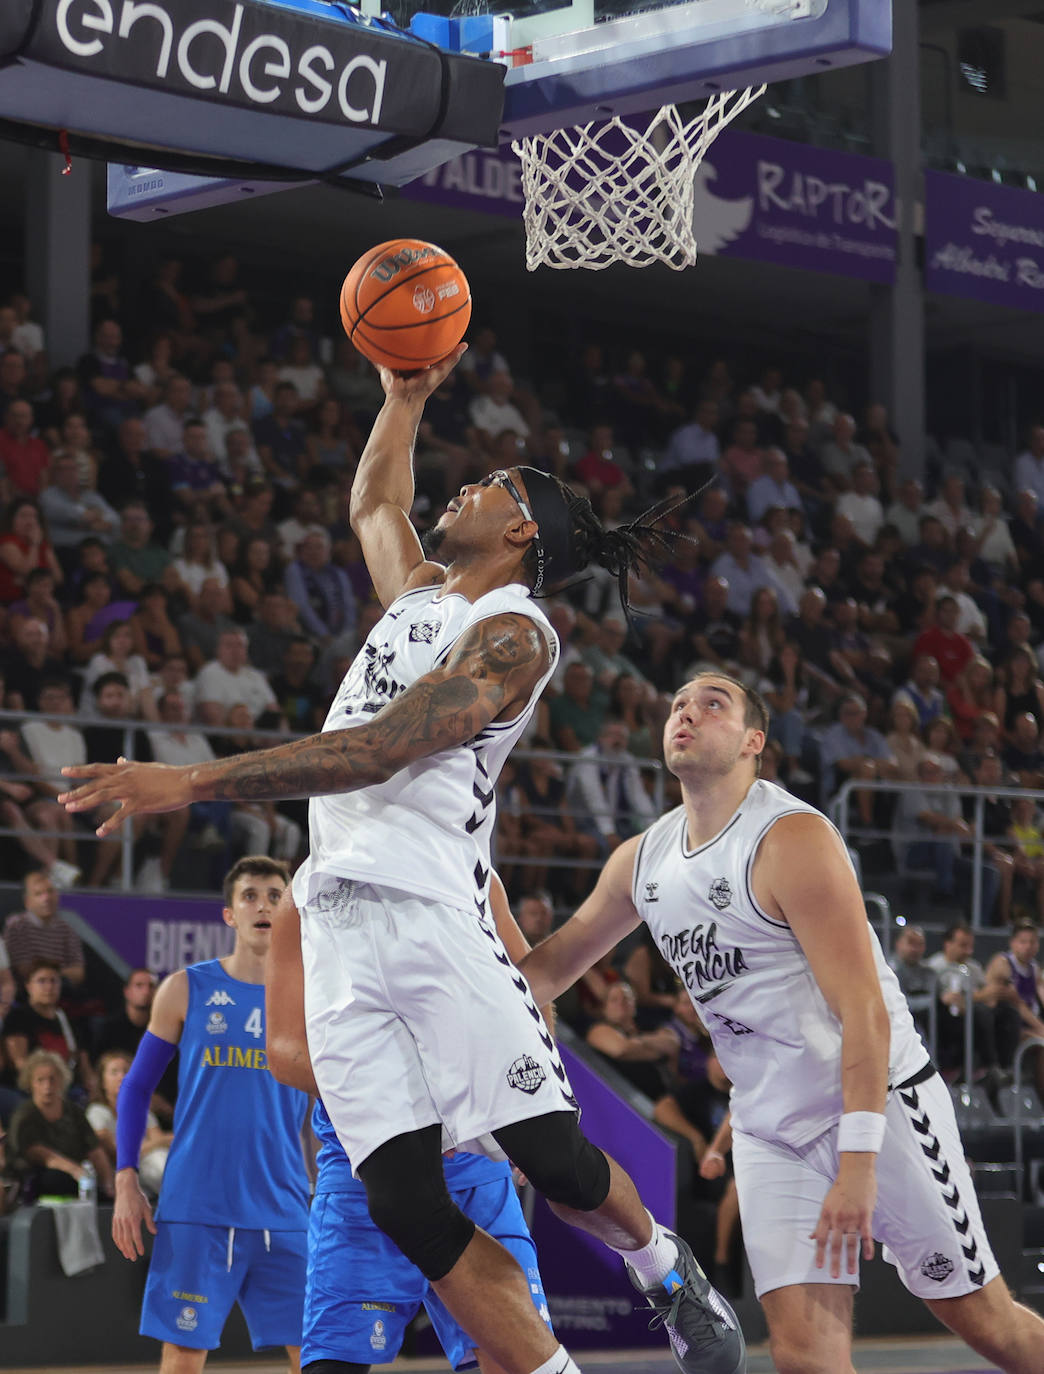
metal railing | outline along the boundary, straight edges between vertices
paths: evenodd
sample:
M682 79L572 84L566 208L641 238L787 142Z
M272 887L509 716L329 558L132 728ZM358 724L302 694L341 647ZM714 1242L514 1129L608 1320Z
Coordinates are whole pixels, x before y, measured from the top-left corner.
M982 895L983 866L988 860L984 854L984 845L1011 846L1010 836L987 834L984 828L985 806L987 799L1033 799L1044 806L1044 790L971 785L956 787L947 784L927 785L919 782L905 783L891 781L847 779L829 802L828 813L847 843L862 840L885 841L904 848L914 843L951 842L970 847L972 864L971 923L976 930L983 928ZM850 820L850 800L853 794L866 791L897 795L914 792L941 793L974 799L973 816L968 822L972 833L967 836L942 835L921 829L913 831L892 827L888 829L853 825ZM900 858L898 872L902 877L907 867Z
M31 713L0 710L0 729L16 729L28 720L52 722L82 731L93 726L122 730L121 755L132 761L136 756L136 741L142 734L184 734L247 741L247 748L266 747L306 737L295 732L204 725L195 723L175 724L150 720L62 714ZM526 815L551 824L564 813L586 833L601 834L600 820L610 817L577 805L570 795L568 780L577 767L635 767L647 790L656 816L664 811L665 773L660 762L628 756L622 765L606 760L604 764L580 754L518 747L511 754L512 765L533 760L548 760L560 767L567 780L566 801L562 808L527 805ZM492 844L494 864L504 863L519 867L599 871L605 859L602 854L589 858L512 853L496 833ZM120 888L130 891L134 885L133 862L136 837L133 818L121 828ZM33 773L6 771L0 773L4 780L32 785L51 780L38 771ZM32 834L40 838L60 840L69 838L68 832L32 827ZM73 833L74 842L102 843L92 830L84 828ZM0 837L18 839L22 832L9 827L0 827ZM70 790L77 785L74 779L67 780ZM510 809L501 808L501 814L511 815ZM36 800L47 800L42 793Z

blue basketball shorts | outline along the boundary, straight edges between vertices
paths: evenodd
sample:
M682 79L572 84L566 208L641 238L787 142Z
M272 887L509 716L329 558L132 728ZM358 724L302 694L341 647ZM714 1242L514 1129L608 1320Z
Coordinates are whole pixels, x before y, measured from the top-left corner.
M419 1271L370 1220L363 1188L349 1191L321 1193L314 1197L310 1220L302 1366L323 1359L363 1364L386 1364L397 1358L406 1328L423 1303L451 1366L456 1370L474 1366L475 1343L455 1321ZM535 1252L512 1180L508 1177L450 1193L454 1201L477 1225L500 1242L516 1259L527 1278L534 1306L550 1329L550 1320Z
M212 1350L219 1347L222 1330L235 1301L240 1302L254 1350L276 1346L299 1346L301 1341L308 1238L304 1231L266 1231L158 1221L143 1303L139 1334L188 1348Z

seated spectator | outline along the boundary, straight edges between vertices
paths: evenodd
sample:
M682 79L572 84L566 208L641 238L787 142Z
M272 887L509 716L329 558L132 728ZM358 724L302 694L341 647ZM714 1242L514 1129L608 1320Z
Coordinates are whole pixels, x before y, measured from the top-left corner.
M739 632L742 622L740 616L731 611L728 605L730 589L727 578L716 575L707 578L703 588L702 604L695 618L692 645L697 656L696 663L724 668L731 672L737 669L740 646ZM695 675L690 671L687 676Z
M38 568L31 569L26 579L26 593L24 598L11 604L8 610L9 624L12 634L17 632L16 622L21 618L37 620L45 624L48 631L49 650L56 658L64 658L68 645L65 625L61 609L55 596L55 580L50 568Z
M876 473L871 462L859 462L854 466L851 476L851 489L842 492L835 505L835 514L847 517L850 522L855 539L864 549L872 548L885 521L883 508L878 497L879 485Z
M768 586L762 586L755 591L751 600L750 612L739 629L739 658L741 663L759 677L764 674L783 647L785 639L778 599L774 590Z
M244 802L233 808L229 820L229 830L234 842L238 844L238 852L248 854L265 854L288 863L292 870L300 857L303 829L282 809L269 802L258 803ZM238 703L229 709L224 723L231 733L217 737L215 747L219 756L245 753L268 744L250 733L252 723L248 706Z
M850 414L840 413L833 418L831 438L819 448L819 457L829 485L837 492L844 492L852 488L854 469L860 464L874 467L871 455L865 447L855 441L856 422Z
M907 702L916 712L920 729L924 731L938 718L946 713L946 698L939 686L940 678L940 669L938 661L931 653L915 653L912 664L910 678L895 694L894 700Z
M128 714L134 716L149 716L152 710L152 691L151 676L144 656L138 649L132 620L110 622L102 634L100 651L92 656L87 665L80 705L81 715L99 714L98 685L102 678L116 674L123 678L129 690Z
M13 651L7 661L5 675L7 709L36 711L41 709L40 692L47 679L71 681L61 659L51 653L48 628L44 621L28 617L18 617L12 624Z
M115 432L124 418L141 413L146 389L133 375L129 362L122 356L123 330L114 318L100 320L95 329L92 349L80 358L78 372L89 420L101 430Z
M1012 800L1010 808L1011 813L1008 833L1013 846L1012 858L1016 877L1029 887L1035 900L1037 920L1044 921L1044 826L1035 799L1019 797Z
M183 553L173 561L173 569L183 589L190 611L196 608L203 583L208 580L216 581L222 586L228 586L230 581L228 571L216 556L214 530L208 523L193 520L185 527Z
M719 407L714 400L706 399L699 402L694 419L674 430L669 437L666 447L656 466L656 483L660 491L676 484L688 490L697 490L718 467L720 449L717 433L720 416Z
M79 868L61 858L58 839L52 832L63 830L70 834L72 827L63 824L61 812L68 816L56 802L40 795L39 789L25 779L23 749L16 731L0 730L0 824L14 832L14 842L34 866L47 872L57 887L69 887L79 875ZM0 1026L11 999L7 994L10 975L7 953L0 940ZM3 680L0 674L0 700L3 692ZM68 848L75 852L71 842L66 842Z
M251 725L266 711L276 709L277 702L268 680L248 662L247 636L239 627L221 632L217 644L216 657L200 670L196 684L198 717L204 725L219 726L226 724L229 711L238 704L246 705Z
M205 579L202 584L195 609L179 617L177 627L190 671L196 674L204 664L215 657L220 636L227 631L239 629L231 617L231 597L229 588L216 579Z
M633 494L633 489L627 469L618 452L614 451L612 426L604 424L593 427L588 448L573 468L572 476L587 488L594 503L599 505L606 492L618 492L626 503ZM524 453L515 453L515 461L524 461Z
M623 977L633 990L636 1006L636 1020L640 1029L651 1030L672 1021L679 1004L679 997L677 976L660 951L649 928L643 924L638 933L637 942L626 957L622 967Z
M101 1194L112 1198L114 1191L113 1169L82 1109L65 1096L71 1082L71 1073L59 1055L40 1049L25 1059L19 1077L20 1084L29 1095L29 1100L16 1110L9 1127L9 1155L12 1167L32 1198L51 1195L76 1197L88 1163L92 1168Z
M727 608L740 617L748 616L754 594L760 587L772 587L776 593L780 607L786 615L796 615L797 607L784 587L776 582L762 558L753 553L750 529L735 521L728 529L726 551L716 559L711 568L712 575L727 580L729 591Z
M890 729L886 736L886 742L896 762L898 780L905 782L917 781L919 763L926 752L926 747L921 737L918 713L912 702L904 694L897 694L891 705L890 716Z
M165 315L170 329L160 327L153 335L144 360L134 365L132 374L145 388L143 403L147 410L161 402L169 380L177 371L173 364L174 346L174 331L178 325L181 312L179 305L171 312L173 283L169 281L160 285L160 277L165 268L172 276L175 268L180 269L181 263L171 260L162 264L152 284L155 317L159 320Z
M67 566L71 566L71 556L85 536L92 535L107 543L116 537L121 520L114 509L94 490L83 483L76 458L66 453L55 456L50 482L40 493L40 507L47 522L56 551L67 559Z
M515 786L516 810L520 848L536 862L527 866L526 881L541 889L549 880L549 869L540 859L574 859L570 892L575 897L586 891L599 851L598 841L578 826L576 817L566 798L566 785L561 764L548 757L531 757L519 765ZM551 750L550 742L536 735L530 742L534 749ZM561 869L553 870L553 878L566 876Z
M1044 750L1042 746L1040 723L1033 714L1027 712L1016 717L1010 743L1005 746L1002 756L1005 766L1014 776L1016 785L1031 789L1038 789L1044 786Z
M355 433L355 426L346 418L342 401L335 396L327 396L316 409L312 428L307 438L309 461L312 467L320 467L337 473L349 475L353 474L357 463L357 450L351 436Z
M277 382L274 388L271 412L254 421L253 430L258 453L265 473L269 481L284 491L291 492L297 489L304 475L308 457L307 436L304 424L298 416L300 405L296 388L290 381Z
M977 556L984 562L993 576L1008 579L1016 578L1018 571L1018 560L1010 529L1005 517L1001 493L993 486L985 485L980 489L981 515L974 518L970 523L975 535Z
M786 455L778 448L769 448L765 454L763 473L752 481L746 492L747 515L751 524L758 524L770 508L776 507L784 509L801 508L801 498L796 486L791 482Z
M183 656L180 637L168 613L169 598L165 589L157 584L147 584L142 590L137 608L130 618L132 633L151 672L158 670L170 658Z
M957 922L946 929L940 951L928 958L928 965L936 975L940 1006L938 1022L940 1067L949 1068L964 1064L966 992L971 992L974 1050L980 1069L985 1072L987 1091L995 1091L1004 1081L1020 1039L1022 1018L1009 1002L998 999L996 986L988 986L983 966L974 958L974 933L966 923Z
M527 891L518 902L517 915L519 927L529 944L534 947L539 944L551 934L553 923L553 903L550 895L545 889L538 888Z
M773 535L763 556L766 567L776 583L784 587L795 605L799 605L805 590L805 576L797 557L796 542L793 532L788 528L780 530Z
M297 639L304 637L296 606L280 588L267 592L261 597L258 618L248 629L248 651L251 664L270 677L281 673L289 646ZM330 655L325 665L315 671L316 685L325 685L330 667L336 660ZM338 686L342 677L335 675L332 679Z
M968 781L961 769L959 758L960 742L952 721L947 716L940 716L930 724L924 734L927 752L934 754L938 757L945 785L956 787Z
M936 973L925 960L926 938L921 926L907 924L896 934L892 956L889 960L889 965L896 974L901 990L907 999L924 997L935 993ZM918 1010L914 1016L923 1030L927 1029L928 1020L924 1010Z
M59 1004L62 990L62 972L56 960L38 956L31 964L24 982L26 1001L12 1008L3 1025L4 1052L19 1074L33 1051L42 1049L55 1054L72 1075L77 1076L81 1088L89 1092L93 1083L93 1073L87 1054L68 1017Z
M319 493L311 486L301 488L294 497L291 517L279 522L277 526L280 556L287 563L296 557L302 540L310 533L325 530L322 520L322 511Z
M227 490L218 466L210 449L205 426L198 417L190 416L184 424L182 446L168 458L167 471L170 488L180 513L191 519L220 519L231 515L232 509Z
M81 585L79 603L67 610L65 622L69 656L74 664L84 665L96 654L103 652L103 637L112 624L129 621L136 613L137 603L131 600L113 601L111 580L107 574L101 571L86 574Z
M946 694L947 706L960 740L966 744L973 740L975 721L985 712L993 710L995 696L993 667L984 657L977 656L970 660L963 671L951 685Z
M891 426L887 409L883 404L876 402L867 406L863 424L855 437L869 452L885 494L890 499L897 487L897 475L900 458L898 436Z
M676 1032L666 1026L650 1032L640 1032L635 1018L636 1003L633 991L623 980L612 983L607 989L600 1017L585 1034L586 1043L605 1057L628 1082L654 1102L663 1096L668 1085L669 1068L679 1051L679 1040Z
M645 356L641 351L632 348L627 355L623 369L612 376L611 387L611 414L621 438L634 452L651 441L661 442L664 436L678 421L684 413L683 408L662 395L648 374Z
M655 808L645 787L636 760L626 749L628 732L625 722L606 717L594 742L580 750L567 784L567 795L580 830L599 837L604 852L612 853L623 840L644 830L656 817Z
M265 595L282 591L283 583L282 564L275 556L271 542L263 536L255 535L244 541L241 546L238 560L232 569L231 586L234 620L241 625L250 625L258 618L261 601Z
M623 721L628 728L627 751L641 759L660 757L662 729L667 710L660 698L650 696L642 681L628 673L620 673L613 682L608 698L608 714Z
M824 732L821 747L825 791L828 796L846 779L862 780L895 778L897 772L897 764L884 738L875 730L866 725L867 707L864 699L856 693L849 693L840 700L837 722ZM861 824L869 829L873 824L873 792L858 790L854 795Z
M76 828L74 818L54 801L57 795L68 789L68 781L61 773L62 767L86 763L86 744L78 726L66 723L61 718L74 716L74 706L68 681L60 676L43 678L38 700L39 710L43 715L59 719L36 719L23 722L19 731L0 731L0 745L15 772L33 779L31 786L39 798L40 814L47 817L50 828L61 833L57 842L61 865L57 871L57 880L67 887L80 873L76 863Z
M1031 650L1023 645L1012 650L997 670L997 685L991 706L1001 720L1006 737L1012 740L1016 720L1023 714L1030 713L1039 721L1044 720L1044 684L1039 676L1037 663Z
M212 404L203 412L202 421L206 430L209 450L223 476L227 478L230 474L228 448L228 440L233 431L240 431L246 433L253 448L253 439L244 414L245 404L243 395L233 380L219 382L214 386Z
M154 526L148 509L141 500L136 498L129 501L120 509L120 538L110 547L110 557L113 573L122 592L131 597L139 596L144 586L150 583L163 583L166 570L172 561L170 553L152 540Z
M615 616L605 616L597 625L594 639L580 647L580 657L591 669L594 674L596 689L602 699L607 701L614 682L622 674L627 674L635 680L648 696L655 695L655 690L631 659L622 652L628 633L628 626L622 618Z
M95 1067L96 1083L85 1113L112 1168L116 1167L116 1124L119 1089L134 1057L123 1050L117 1049L105 1052L99 1058ZM138 1171L139 1182L150 1197L158 1196L169 1149L174 1137L171 1132L162 1130L157 1116L150 1110L147 1115Z
M748 488L763 473L765 455L758 438L758 424L752 419L737 419L732 423L730 440L720 457L719 470L732 500L742 506L745 501Z
M37 430L49 446L56 446L60 441L60 432L66 418L73 413L83 414L85 409L83 392L75 369L68 367L56 369L50 379L50 386L40 395L34 406Z
M8 403L3 413L3 424L0 430L0 492L7 501L16 496L38 497L46 484L51 463L51 451L44 440L33 434L35 421L33 408L28 400L14 399Z
M971 593L973 589L970 572L970 564L967 559L957 558L950 562L943 572L942 584L937 593L937 598L948 595L957 602L958 612L954 628L976 644L986 639L986 619L979 605Z
M270 342L270 352L272 357L281 361L288 357L294 340L301 339L306 343L309 357L317 357L319 350L319 339L315 326L315 304L311 297L304 295L298 295L292 300L288 316L275 331Z
M965 484L963 476L955 471L945 474L941 483L938 498L926 507L926 513L931 514L942 523L952 541L960 528L973 524L975 517L965 500Z
M972 862L962 856L961 845L971 836L971 829L961 814L960 800L956 793L944 785L945 776L939 756L928 751L918 765L919 790L901 793L896 815L897 843L901 850L903 867L932 871L936 880L932 899L951 904L956 898L962 902L971 889ZM982 867L982 912L987 919L992 912L999 884L997 871L992 864L984 863Z
M561 693L552 700L550 708L550 724L555 748L574 753L594 743L600 731L605 712L593 696L594 677L590 668L580 660L568 666L563 676Z
M982 833L984 837L983 856L997 871L999 883L995 915L996 925L1005 926L1010 924L1014 881L1020 872L1018 847L1009 843L1011 820L1011 805L1006 797L986 795L983 800ZM1000 757L990 748L978 758L969 774L976 786L998 788L1006 785ZM964 815L969 824L974 825L978 800L973 797L964 798Z
M312 414L326 396L326 384L323 370L314 357L310 340L302 335L289 340L287 359L280 367L277 374L280 382L289 382L295 387L300 405L300 413L304 416Z
M919 520L919 540L909 551L907 558L908 566L915 567L923 564L932 568L936 575L941 576L952 559L951 547L944 525L934 516L924 513Z
M800 648L793 642L785 640L765 670L765 680L760 689L771 713L769 730L770 738L778 740L782 747L788 781L796 786L809 784L813 779L803 766L807 731L805 721L810 699L810 680Z
M1014 480L1017 490L1032 490L1044 507L1044 426L1038 423L1031 426L1028 437L1027 448L1016 457L1014 468Z
M46 568L51 572L58 586L64 581L63 571L56 556L36 502L27 496L12 500L3 513L0 534L0 604L8 606L26 596L28 574L35 568Z
M510 372L496 367L486 378L483 391L472 399L468 406L469 417L479 443L487 453L492 454L497 436L510 430L524 442L528 441L531 432L530 427L518 406L514 403L515 383Z
M996 954L986 967L986 987L995 994L998 1003L1012 1007L1020 1018L1020 1040L1044 1037L1044 973L1036 959L1040 944L1039 928L1031 922L1019 922L1013 929L1007 950ZM1031 1052L1035 1062L1038 1095L1044 1086L1044 1056L1038 1048Z
M331 539L324 528L311 530L301 541L296 554L285 570L285 592L296 607L301 626L324 647L337 645L342 653L354 644L356 606L351 584L343 570L331 561Z
M145 441L147 449L160 459L169 459L183 450L185 424L191 412L193 397L193 388L188 378L178 373L171 374L165 384L163 401L149 409L144 415Z
M713 484L702 493L697 508L697 518L692 524L690 532L699 542L701 557L704 561L712 562L724 551L730 522L727 517L728 507L728 496L724 489Z

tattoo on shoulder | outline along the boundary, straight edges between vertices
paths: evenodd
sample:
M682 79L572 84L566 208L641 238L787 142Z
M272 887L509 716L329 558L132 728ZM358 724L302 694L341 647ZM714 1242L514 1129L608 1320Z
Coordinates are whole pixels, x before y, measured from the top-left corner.
M450 658L448 667L466 663L475 678L505 678L510 674L527 669L535 679L547 663L548 650L546 641L534 622L525 617L511 614L504 614L481 621L464 636Z

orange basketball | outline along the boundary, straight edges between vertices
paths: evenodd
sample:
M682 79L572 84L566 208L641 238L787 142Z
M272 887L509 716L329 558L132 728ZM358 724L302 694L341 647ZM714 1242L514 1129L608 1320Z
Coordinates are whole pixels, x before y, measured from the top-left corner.
M463 338L471 318L471 294L467 279L455 260L440 247L420 240L400 238L378 245L363 255L348 272L340 292L340 310L343 327L354 346L374 364L403 372L423 369L445 358Z

